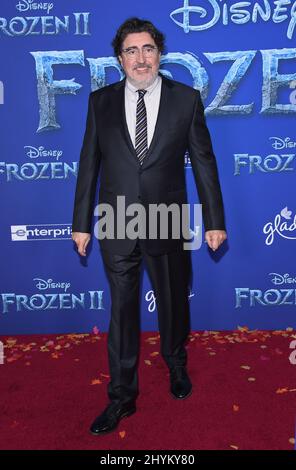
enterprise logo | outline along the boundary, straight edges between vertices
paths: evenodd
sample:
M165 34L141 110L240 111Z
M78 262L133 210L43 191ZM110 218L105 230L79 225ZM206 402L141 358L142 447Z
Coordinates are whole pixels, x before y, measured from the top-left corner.
M65 240L72 239L72 233L71 224L38 224L33 225L11 225L11 241L27 241L60 240Z

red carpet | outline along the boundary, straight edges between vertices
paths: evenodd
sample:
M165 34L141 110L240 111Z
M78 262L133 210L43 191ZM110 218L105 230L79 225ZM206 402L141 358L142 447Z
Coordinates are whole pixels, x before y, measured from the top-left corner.
M194 387L193 394L184 401L175 400L168 394L169 380L167 369L159 353L159 338L157 333L143 333L139 373L140 385L140 394L137 404L137 413L121 421L116 431L105 436L95 437L88 433L89 426L107 403L106 385L109 380L105 334L101 334L95 329L92 335L72 335L20 336L1 339L5 344L5 364L0 366L1 377L0 388L1 403L0 449L9 449L172 449L219 449L240 450L249 449L295 449L296 387L296 366L289 363L289 343L296 338L295 331L249 331L246 327L234 332L212 332L192 333L188 345L189 359L188 368Z

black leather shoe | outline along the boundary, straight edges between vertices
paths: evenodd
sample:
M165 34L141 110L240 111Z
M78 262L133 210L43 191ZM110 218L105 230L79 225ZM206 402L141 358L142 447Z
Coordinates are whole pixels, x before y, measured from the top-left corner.
M113 431L117 426L122 418L127 417L131 415L136 412L135 402L130 402L126 404L120 404L112 402L105 408L102 414L97 417L91 426L90 429L91 434L96 435L104 434Z
M177 399L184 399L191 395L192 391L192 385L186 370L185 366L174 366L170 371L170 391L172 396Z

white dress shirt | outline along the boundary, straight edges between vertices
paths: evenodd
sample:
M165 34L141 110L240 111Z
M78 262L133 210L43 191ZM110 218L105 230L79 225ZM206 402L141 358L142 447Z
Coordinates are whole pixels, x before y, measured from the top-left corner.
M152 84L146 89L147 91L144 96L144 100L146 108L147 120L147 131L148 147L149 147L153 136L157 119L160 100L162 79L160 75L158 75ZM133 144L135 147L136 119L136 112L138 96L137 90L139 89L132 85L126 77L125 92L125 107L126 119L129 132Z

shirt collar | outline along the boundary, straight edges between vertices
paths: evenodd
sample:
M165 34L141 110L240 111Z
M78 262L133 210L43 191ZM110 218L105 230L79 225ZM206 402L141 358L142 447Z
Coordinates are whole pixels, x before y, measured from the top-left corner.
M144 89L146 90L148 95L151 95L154 90L159 83L161 79L161 77L159 74L154 81L149 87L148 87ZM134 86L128 79L127 77L126 79L126 86L132 93L136 93L139 88Z

